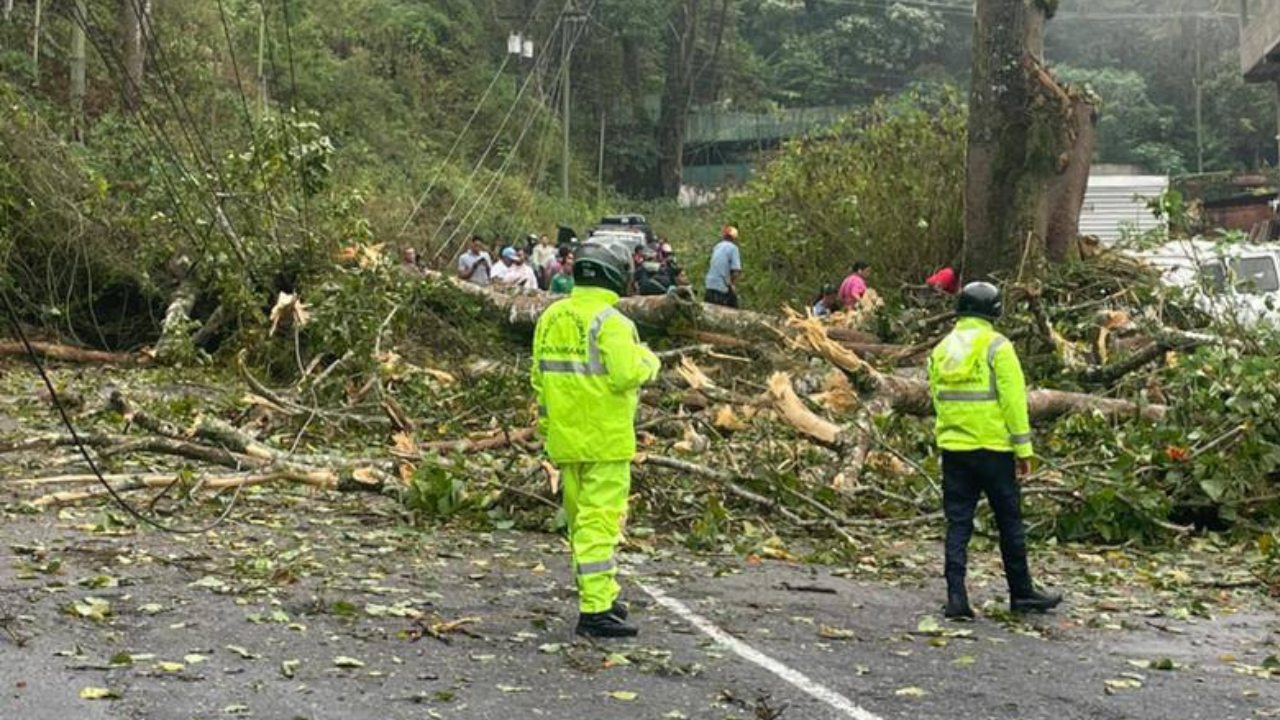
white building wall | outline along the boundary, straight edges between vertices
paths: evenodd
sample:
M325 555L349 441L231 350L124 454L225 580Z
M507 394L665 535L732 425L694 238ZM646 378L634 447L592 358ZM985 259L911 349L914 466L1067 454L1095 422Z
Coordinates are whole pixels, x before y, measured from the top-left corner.
M1158 197L1169 188L1168 176L1152 176L1130 175L1108 176L1090 176L1090 178L1081 214L1079 231L1081 235L1098 237L1104 244L1113 244L1121 238L1126 229L1138 233L1159 227L1164 223L1155 218L1146 203Z

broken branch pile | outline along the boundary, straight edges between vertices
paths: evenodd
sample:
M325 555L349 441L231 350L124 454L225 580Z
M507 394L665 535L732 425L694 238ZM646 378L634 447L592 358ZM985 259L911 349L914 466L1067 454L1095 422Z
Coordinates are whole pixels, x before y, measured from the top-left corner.
M540 458L526 376L527 332L553 298L472 286L447 278L383 273L375 283L395 283L394 303L368 315L369 342L326 347L334 316L323 308L313 314L292 295L277 337L237 362L238 376L220 402L133 401L128 376L103 407L84 406L85 436L123 493L153 492L166 504L240 488L292 482L318 491L369 492L393 496L415 517L550 526L555 522L555 471ZM618 306L656 343L665 343L663 379L642 395L636 475L639 491L631 527L663 528L697 548L760 542L782 531L832 535L851 551L864 534L938 522L938 460L930 435L931 404L919 359L950 327L945 308L885 306L876 325L891 329L886 340L794 313L785 318L702 306L683 294L625 299ZM1280 381L1277 364L1175 309L1143 268L1106 256L1074 266L1053 283L1012 287L1004 332L1015 340L1033 385L1030 402L1043 464L1026 486L1032 531L1071 539L1155 537L1199 527L1221 527L1280 510L1271 482L1280 434L1264 383ZM0 440L0 458L41 458L40 469L7 474L43 508L102 496L59 433L26 432ZM415 334L416 322L438 312L430 327L481 320L518 331L486 339L469 332L467 348ZM251 362L273 354L289 358L284 370ZM1246 386L1259 391L1247 407L1239 401ZM367 299L370 285L353 285Z

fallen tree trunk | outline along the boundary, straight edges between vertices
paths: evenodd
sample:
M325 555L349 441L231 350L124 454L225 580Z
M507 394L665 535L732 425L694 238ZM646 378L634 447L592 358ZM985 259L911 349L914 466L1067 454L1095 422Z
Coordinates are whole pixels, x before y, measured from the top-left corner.
M86 349L54 343L33 341L31 345L36 354L46 359L76 363L110 364L128 366L148 364L149 360L146 356ZM22 343L13 341L0 341L0 356L21 356L26 354L26 350Z
M933 415L933 409L927 381L920 379L882 373L847 348L829 338L820 322L796 316L788 323L794 332L791 341L792 346L822 357L853 377L859 384L878 398L886 399L894 411L920 416ZM1159 420L1167 413L1167 407L1160 405L1146 405L1087 394L1048 390L1033 390L1028 395L1029 414L1034 422L1049 421L1068 414L1099 412L1109 417L1140 417L1150 420Z
M659 296L623 297L616 306L619 311L638 325L674 334L679 330L726 335L737 340L778 340L779 334L776 319L768 315L701 303L686 289ZM491 313L501 318L511 327L523 332L532 332L538 318L552 304L564 297L536 291L519 291L488 286L479 286L435 271L426 271L426 277L444 287L480 300Z

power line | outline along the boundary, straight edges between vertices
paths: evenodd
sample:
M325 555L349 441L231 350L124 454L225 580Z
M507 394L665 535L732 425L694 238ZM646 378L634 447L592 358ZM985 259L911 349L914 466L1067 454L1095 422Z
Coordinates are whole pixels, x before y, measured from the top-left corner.
M418 198L397 236L403 237L421 209L423 204L434 189L443 171L459 148L463 139L471 127L487 99L502 76L512 56L511 52L507 53L473 110L464 126L455 138L444 160L439 163L426 190ZM537 3L527 19L522 33L528 30L533 20L533 16L537 14L545 0L537 0ZM557 27L561 21L557 20Z
M485 150L476 162L461 191L456 195L455 200L444 215L429 239L428 245L434 244L450 218L462 202L466 194L499 140L536 75L538 64L546 63L550 54L545 53L536 60L535 72L529 74L520 86L516 96L503 118ZM574 0L566 0L564 9L552 30L552 36L560 27ZM439 251L432 257L433 261L439 257Z
M297 80L294 54L291 36L291 25L289 17L289 0L280 0L281 5L282 23L284 28L290 83L290 91L289 102L290 112L296 116L297 112ZM295 170L298 183L301 204L303 231L309 235L309 202L303 169L301 149L295 146Z
M136 521L167 533L185 535L200 535L217 528L227 520L234 509L244 485L238 485L232 498L225 509L216 519L204 526L192 528L186 528L170 525L140 511L130 503L107 481L72 422L54 385L23 329L20 318L7 292L1 292L10 325L23 346L26 355L44 384L57 414L75 446L100 485L104 488L112 501Z
M538 113L531 113L531 116L497 172L493 176L469 212L462 219L453 233L442 247L449 248L453 243L454 237L466 226L466 222L483 201L484 209L476 216L477 220L471 227L472 234L478 226L479 219L487 213L497 195L496 185L512 162L519 147ZM569 50L564 56L566 59L571 56L572 50L585 33L588 23L577 23L576 32L572 39L566 38ZM567 70L567 62L562 61L552 83L556 83ZM584 16L589 18L594 9L597 0L593 0L591 7ZM461 236L467 238L468 233ZM544 104L543 109L548 109Z

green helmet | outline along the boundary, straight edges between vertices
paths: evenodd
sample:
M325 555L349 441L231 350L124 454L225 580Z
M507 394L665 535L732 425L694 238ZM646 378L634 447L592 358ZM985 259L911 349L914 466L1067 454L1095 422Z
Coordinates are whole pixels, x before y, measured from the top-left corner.
M575 255L573 272L575 284L605 288L621 295L625 294L630 284L633 271L631 253L620 244L607 244L589 240L580 246Z

